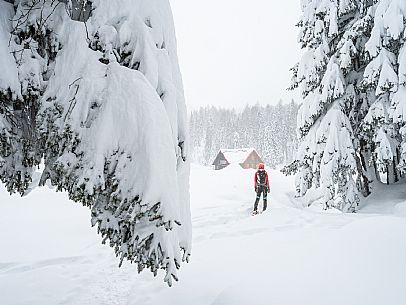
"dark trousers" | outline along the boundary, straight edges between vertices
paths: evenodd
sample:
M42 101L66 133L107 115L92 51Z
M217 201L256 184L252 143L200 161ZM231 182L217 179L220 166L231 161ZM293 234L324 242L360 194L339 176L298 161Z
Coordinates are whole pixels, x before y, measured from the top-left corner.
M257 188L257 192L256 199L254 206L254 211L257 211L258 205L261 195L262 193L263 197L263 211L265 211L267 207L267 187L265 186L261 186Z

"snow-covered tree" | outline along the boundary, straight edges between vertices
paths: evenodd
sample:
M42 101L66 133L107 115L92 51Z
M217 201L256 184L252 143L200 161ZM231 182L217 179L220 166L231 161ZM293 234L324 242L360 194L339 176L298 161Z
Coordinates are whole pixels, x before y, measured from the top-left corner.
M292 89L300 88L303 98L303 104L299 111L298 120L298 128L301 145L295 161L284 169L286 173L297 172L297 196L304 196L309 188L314 188L322 194L325 207L333 206L345 211L355 211L358 204L358 192L366 196L370 194L370 182L374 179L381 181L381 173L387 173L387 183L399 181L399 169L403 170L399 151L401 147L403 126L402 105L405 81L401 82L403 63L402 59L405 39L406 3L401 0L381 0L377 1L359 0L307 0L302 2L303 15L299 23L300 31L300 43L306 50L301 60L293 69L293 78Z
M374 151L379 170L387 175L387 183L398 181L399 175L398 170L405 172L405 164L404 135L402 129L405 123L403 112L406 95L406 57L405 53L406 25L406 1L394 0L380 0L371 11L374 23L369 40L366 44L365 48L370 61L365 70L364 77L364 85L369 92L373 103L365 120L365 128L372 130L375 142Z
M24 195L36 182L32 174L42 159L45 165L38 185L43 185L48 181L60 191L67 191L71 199L82 203L92 210L92 225L97 225L98 230L120 258L120 264L125 259L137 264L140 271L147 267L156 274L159 267L167 271L165 280L170 286L182 260L188 260L191 242L188 184L189 169L188 148L188 131L182 82L177 59L176 42L170 6L167 0L109 0L83 1L19 0L12 6L1 0L1 56L6 62L7 74L0 74L0 116L1 139L0 154L1 178L10 192L17 191Z
M362 30L357 22L360 17L358 11L360 2L351 0L343 1L336 1L310 0L302 2L303 15L300 21L300 44L307 49L300 62L294 67L293 88L299 87L304 100L298 115L298 128L301 145L294 168L286 168L287 173L292 169L299 172L297 180L297 195L302 196L312 187L318 188L323 194L323 202L326 207L336 207L346 211L355 211L358 201L357 192L355 192L355 182L353 177L356 171L356 148L352 142L354 131L349 118L351 110L357 101L352 84L357 81L357 72L354 66L353 59L358 51L355 46L362 38ZM345 193L351 189L351 194Z

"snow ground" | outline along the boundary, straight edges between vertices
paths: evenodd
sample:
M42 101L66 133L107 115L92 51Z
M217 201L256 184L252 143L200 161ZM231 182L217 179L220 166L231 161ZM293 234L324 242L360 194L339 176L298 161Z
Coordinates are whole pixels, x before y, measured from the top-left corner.
M137 276L135 266L126 263L120 270L112 250L102 245L94 229L90 229L90 218L88 209L68 201L66 195L45 189L34 190L27 198L9 197L2 188L0 194L0 305L53 305L57 304L104 305L271 305L402 305L406 304L406 293L404 286L406 279L406 185L385 186L379 184L380 191L363 203L361 211L356 214L343 214L337 211L322 212L317 206L302 210L293 199L293 179L270 170L271 193L269 211L254 217L250 216L254 198L253 185L253 171L231 166L219 172L193 164L191 174L192 219L194 232L191 264L183 265L179 273L180 281L170 289L163 282L161 273L156 280L147 272Z

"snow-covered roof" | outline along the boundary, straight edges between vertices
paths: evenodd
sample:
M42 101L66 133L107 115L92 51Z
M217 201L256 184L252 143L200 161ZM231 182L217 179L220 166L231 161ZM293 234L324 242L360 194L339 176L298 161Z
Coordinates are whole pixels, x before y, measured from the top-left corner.
M251 152L255 151L255 149L253 148L240 148L238 149L220 149L220 150L223 154L225 158L230 164L239 163L243 163L247 158Z

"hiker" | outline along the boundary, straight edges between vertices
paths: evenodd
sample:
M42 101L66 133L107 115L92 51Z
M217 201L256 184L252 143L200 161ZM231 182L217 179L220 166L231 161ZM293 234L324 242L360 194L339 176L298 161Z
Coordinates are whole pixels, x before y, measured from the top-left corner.
M258 212L257 210L259 201L262 193L263 197L263 211L265 211L267 207L267 195L270 191L270 189L268 175L264 168L264 164L263 163L259 163L257 172L255 174L255 191L257 195L256 198L256 202L255 200L253 215L257 214Z

